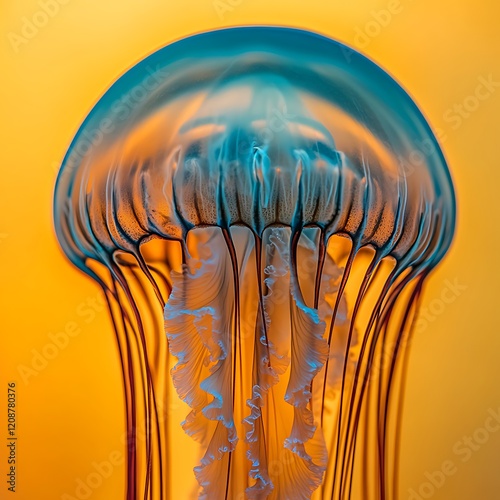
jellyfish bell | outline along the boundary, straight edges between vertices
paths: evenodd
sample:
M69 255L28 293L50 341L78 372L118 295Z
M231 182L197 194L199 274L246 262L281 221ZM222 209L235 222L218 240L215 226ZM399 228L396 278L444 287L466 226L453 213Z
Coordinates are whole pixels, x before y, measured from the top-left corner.
M397 442L408 341L424 279L449 249L455 226L455 197L448 169L435 137L412 99L389 75L360 54L322 36L295 29L271 27L242 27L203 33L169 45L140 62L119 79L97 103L74 138L59 173L54 196L54 218L58 239L69 260L99 282L107 299L120 352L127 414L127 498L173 498L180 493L208 498L345 498L357 492L365 498L397 498ZM181 427L192 437L197 456L192 479L180 475L172 447L178 428L167 408L178 396L189 408ZM144 425L143 440L136 433Z

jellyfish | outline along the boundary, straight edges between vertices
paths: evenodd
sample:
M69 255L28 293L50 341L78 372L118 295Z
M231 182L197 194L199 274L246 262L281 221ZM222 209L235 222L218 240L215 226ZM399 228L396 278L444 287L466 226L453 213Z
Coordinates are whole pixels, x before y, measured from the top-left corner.
M390 75L358 52L323 36L298 29L265 26L230 28L194 35L160 49L122 75L95 105L72 141L59 172L54 193L54 216L57 238L68 259L100 285L108 306L122 372L127 432L126 498L161 499L179 498L234 499L398 499L399 446L406 370L414 320L426 278L443 257L451 244L455 225L455 197L449 170L436 138L415 103ZM190 438L195 463L180 463L176 436L184 431ZM186 410L183 422L175 421L169 408L175 400Z

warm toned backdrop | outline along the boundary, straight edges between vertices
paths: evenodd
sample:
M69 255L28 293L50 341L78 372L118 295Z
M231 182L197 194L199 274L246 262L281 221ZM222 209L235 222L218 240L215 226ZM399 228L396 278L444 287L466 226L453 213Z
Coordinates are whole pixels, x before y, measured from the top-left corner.
M499 256L500 57L499 8L496 1L432 0L305 0L143 0L3 0L0 13L1 61L0 274L2 352L0 362L0 394L7 394L7 381L17 381L19 440L18 490L15 496L7 492L5 480L0 481L0 497L27 500L51 500L75 494L78 479L86 479L97 463L115 457L114 472L92 491L91 500L121 499L124 473L122 458L123 415L118 364L110 324L100 305L96 286L68 264L58 248L51 222L51 201L57 166L77 128L95 102L119 75L150 53L172 41L200 31L239 24L280 24L315 30L359 49L396 77L412 95L439 134L456 184L459 206L457 235L451 252L428 285L412 351L403 438L401 499L411 498L410 489L437 500L497 499L500 491L500 433L489 416L500 410ZM428 481L446 460L449 474L438 488ZM54 352L46 347L66 328L69 343ZM0 403L0 439L6 434L6 403ZM7 467L4 445L0 447L0 477L5 478ZM174 418L182 419L182 412L173 410ZM36 357L45 351L45 361Z

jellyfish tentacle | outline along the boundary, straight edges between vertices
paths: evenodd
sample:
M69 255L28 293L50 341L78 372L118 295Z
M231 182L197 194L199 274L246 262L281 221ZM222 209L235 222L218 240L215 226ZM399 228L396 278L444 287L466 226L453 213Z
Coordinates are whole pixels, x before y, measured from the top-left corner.
M222 222L220 225L222 233L230 258L233 277L234 297L234 323L232 339L232 369L231 386L232 396L231 401L233 416L236 402L237 368L236 370L238 355L239 352L240 369L242 365L242 358L240 314L240 291L239 272L236 251L235 247L230 235L228 226L226 222ZM226 489L224 498L227 500L229 493L230 474L233 456L232 450L229 450L226 485ZM220 182L218 186L219 198L219 202L222 207L219 212L224 220L226 214L223 205L223 197Z
M353 419L352 430L347 447L349 445L348 458L345 462L349 462L349 481L348 497L350 496L352 487L355 455L356 451L356 440L362 408L365 403L364 394L372 372L372 365L378 340L378 336L375 325L382 306L384 297L390 287L392 276L392 271L384 283L382 290L378 297L371 314L364 334L354 376L353 391L355 395L361 373L361 367L365 357L365 352L368 345L369 347L366 362L366 367L363 375L356 408L356 412ZM355 401L353 396L351 403L348 420L350 422ZM378 261L375 273L380 272L381 254L378 254ZM373 283L373 275L367 288ZM364 412L369 412L368 407ZM365 470L367 470L366 464L364 464ZM379 371L383 367L378 367ZM374 334L371 334L373 328Z
M195 468L195 472L204 491L203 496L224 497L226 480L219 477L217 482L212 479L217 476L218 461L235 447L237 439L232 414L231 385L225 382L231 379L231 319L233 311L226 298L233 297L230 260L228 253L198 261L188 258L188 264L180 275L174 274L172 293L165 307L165 319L170 351L179 360L172 373L174 384L181 398L193 408L183 425L186 432L196 438L200 439L206 449L200 465ZM209 401L208 395L213 396L213 400ZM189 266L195 269L190 272ZM193 380L199 381L193 385Z
M263 295L262 278L262 240L256 233L252 233L255 247L255 260L256 264L255 275L258 295L256 316L253 331L255 337L254 342L254 349L252 359L252 388L251 397L246 401L251 413L242 420L245 427L245 441L248 447L246 455L251 464L249 473L250 477L255 480L255 484L247 487L245 493L248 498L258 498L269 495L274 490L274 485L269 475L268 466L266 431L262 411L266 403L269 390L277 381L278 377L271 356L277 356L269 342L269 328L271 320L265 309L265 303L266 299ZM273 277L267 278L268 294L272 294L272 286L274 282L274 278L278 276L277 270L273 268Z
M151 351L145 361L148 365L149 376L151 380L150 385L148 399L148 405L152 404L152 411L148 410L151 416L147 423L148 428L147 437L151 442L154 437L155 446L150 445L150 456L145 487L145 500L153 486L155 477L153 466L153 452L155 460L158 460L158 470L162 471L163 460L162 455L166 452L163 448L162 435L162 430L160 424L159 403L152 374L154 367L152 365L155 353ZM139 290L139 295L148 306L152 318L154 315L154 311L153 302L149 303L146 291L141 281L138 271L131 267L130 274L133 278L136 285L135 289ZM161 293L155 281L153 285L150 281L154 279L151 273L144 273L144 275L153 288L155 296L160 302L161 307L164 308L164 303L161 299ZM138 248L137 253L133 253L140 270L144 270L141 264L142 258ZM163 492L163 477L159 477L159 491ZM141 329L146 330L140 324ZM153 429L151 425L154 425L154 434ZM130 318L127 322L130 323Z
M314 421L314 415L309 407L312 396L310 389L314 377L320 372L328 357L328 344L323 338L325 323L319 318L318 311L307 306L302 296L297 270L297 248L299 243L300 231L293 231L290 240L290 275L291 315L291 363L290 377L284 400L295 407L291 434L285 441L285 447L291 450L304 462L305 470L301 467L297 466L298 481L302 483L307 499L321 483L326 466L326 448L320 431ZM308 476L300 478L300 473L308 472ZM309 442L309 447L305 446Z
M153 382L148 352L147 350L146 337L143 322L135 299L132 294L129 286L121 270L114 260L110 258L110 267L113 277L120 286L127 299L131 309L133 318L137 325L137 329L131 328L136 338L136 342L140 347L139 353L141 362L143 369L139 371L140 379L142 382L142 396L145 415L154 415L156 422L158 416L153 386ZM152 468L151 468L153 448L151 442L151 418L146 418L146 459L147 463L145 484L142 490L146 499L151 490L151 478ZM135 436L136 430L135 415L132 424L132 431ZM134 366L130 357L129 358L130 367Z
M352 338L358 312L374 271L378 263L378 255L375 254L366 271L360 286L353 309L346 348L345 363L344 363L342 380L343 382L341 393L341 398L339 410L341 420L343 416L342 407L344 393L348 354L351 348L352 342ZM362 357L360 353L357 360L356 366L351 388L349 392L350 396L349 407L345 421L345 439L342 439L343 447L343 456L341 462L340 470L339 491L344 495L344 479L346 472L345 470L349 463L348 456L348 451L349 435L352 423L351 418L355 399L357 384ZM365 329L362 345L366 340L369 332Z
M125 318L123 314L116 314L112 308L110 299L108 301L108 293L112 295L117 304L118 302L118 295L116 282L112 279L112 287L105 295L109 310L118 347L120 357L122 361L122 371L124 383L124 395L125 401L130 402L126 408L126 435L127 443L135 441L135 431L136 427L135 422L136 417L134 410L135 392L134 381L128 336L126 335ZM127 500L134 500L136 492L135 474L136 466L136 451L135 447L127 446L126 455L127 480L125 493ZM104 282L103 287L108 290ZM123 331L123 336L119 333Z
M344 417L344 402L346 394L346 379L349 355L351 346L356 318L361 302L372 272L376 257L376 254L373 261L371 261L367 271L366 271L358 291L353 309L346 345L342 373L342 378L338 416L336 456L336 471L333 481L333 492L337 484L337 470L340 470L339 487L340 495L343 495L343 474L346 457L346 446L345 441L348 439L349 419ZM361 214L356 217L359 219L355 232L351 235L353 243L352 251L351 255L356 256L362 246L362 241L368 222L368 210L363 208ZM361 161L363 176L360 183L363 187L363 202L362 207L370 207L373 194L373 187L371 175L363 155ZM342 434L343 426L346 426L346 440L342 439ZM343 457L338 463L339 452L341 445ZM349 211L349 220L351 217L351 211L354 215L356 211L351 208ZM352 401L353 394L351 388L350 395Z
M407 339L403 346L404 353L401 362L403 372L400 378L400 388L398 406L395 412L396 414L395 435L393 449L393 462L392 481L389 481L393 491L389 490L391 494L391 498L397 498L398 493L399 465L399 456L401 448L400 444L401 442L400 436L402 431L402 427L403 407L405 399L405 389L407 374L409 354L411 350L409 345L411 341L415 324L415 320L418 314L424 284L427 273L423 272L415 285L415 291L410 299L413 310L413 316L409 321L410 325L407 334Z
M274 283L288 273L284 262L281 258L275 265L266 266L266 280L267 294L263 296L261 277L262 242L259 237L255 235L256 245L256 267L259 297L258 302L257 320L255 327L255 345L253 357L253 364L254 370L252 384L252 398L248 400L247 404L251 410L250 415L245 418L243 422L247 425L246 440L248 446L247 457L252 462L251 477L257 481L254 485L246 489L246 495L250 498L262 498L271 494L275 486L269 474L269 461L268 456L270 449L266 442L265 424L261 408L268 404L269 392L278 381L279 377L285 370L289 361L284 355L278 352L269 337L269 329L271 325L271 318L268 312L269 301L273 299L273 291Z
M386 386L386 392L384 409L383 414L381 441L383 445L382 450L382 455L385 459L387 452L387 425L389 417L389 402L393 391L391 391L395 381L395 372L397 364L401 360L400 351L404 351L405 356L409 351L409 335L411 332L411 321L409 331L407 327L410 317L410 312L419 296L422 284L422 278L419 277L419 272L415 272L416 281L408 301L405 306L403 315L396 335L394 348L392 353L388 375L388 382ZM395 491L389 489L386 485L387 483L394 484L391 482L387 462L384 458L381 462L380 483L380 492L383 498L394 498ZM396 427L396 433L399 432L399 422L401 415L401 405L404 399L400 399L398 406L395 411ZM408 286L411 281L410 274L400 283L403 288ZM403 365L403 374L398 377L399 384L404 383L405 371ZM408 336L403 344L402 340L405 335ZM399 397L404 398L401 392Z

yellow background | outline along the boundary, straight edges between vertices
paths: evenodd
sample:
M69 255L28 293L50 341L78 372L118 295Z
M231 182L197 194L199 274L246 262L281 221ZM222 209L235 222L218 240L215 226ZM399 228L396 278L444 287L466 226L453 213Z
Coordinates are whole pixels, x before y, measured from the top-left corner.
M97 286L67 263L58 247L52 226L51 208L56 169L78 126L96 101L118 76L150 53L172 41L200 31L239 24L276 24L300 27L326 34L361 50L397 78L416 101L435 129L442 129L442 142L456 185L458 201L458 229L451 252L427 285L423 306L434 312L421 322L412 349L401 457L401 499L409 498L409 488L417 489L448 459L457 468L433 494L433 499L497 499L500 491L500 432L491 432L466 463L453 451L457 444L483 426L489 411L500 409L499 265L499 145L500 87L493 90L466 119L451 121L449 109L474 95L480 77L500 82L500 54L499 9L496 1L430 0L355 1L209 0L66 0L44 25L41 0L3 0L0 15L1 53L0 210L1 306L0 419L0 440L6 435L7 380L17 381L18 415L18 487L16 495L9 494L3 478L0 484L0 498L31 500L59 500L64 493L74 496L78 478L85 479L93 470L92 463L107 460L113 452L121 454L124 424L118 362L108 316L101 310L92 314L86 301L98 296ZM81 332L35 375L21 377L19 367L32 367L33 349L39 352L50 342L49 334L64 330L73 321ZM117 465L111 475L92 491L91 500L113 500L122 496L124 465ZM40 26L31 32L25 43L19 42L25 20L37 16ZM0 446L0 478L7 474L6 446ZM448 280L463 287L446 305L440 296L451 297ZM359 30L369 31L369 38L359 37Z

